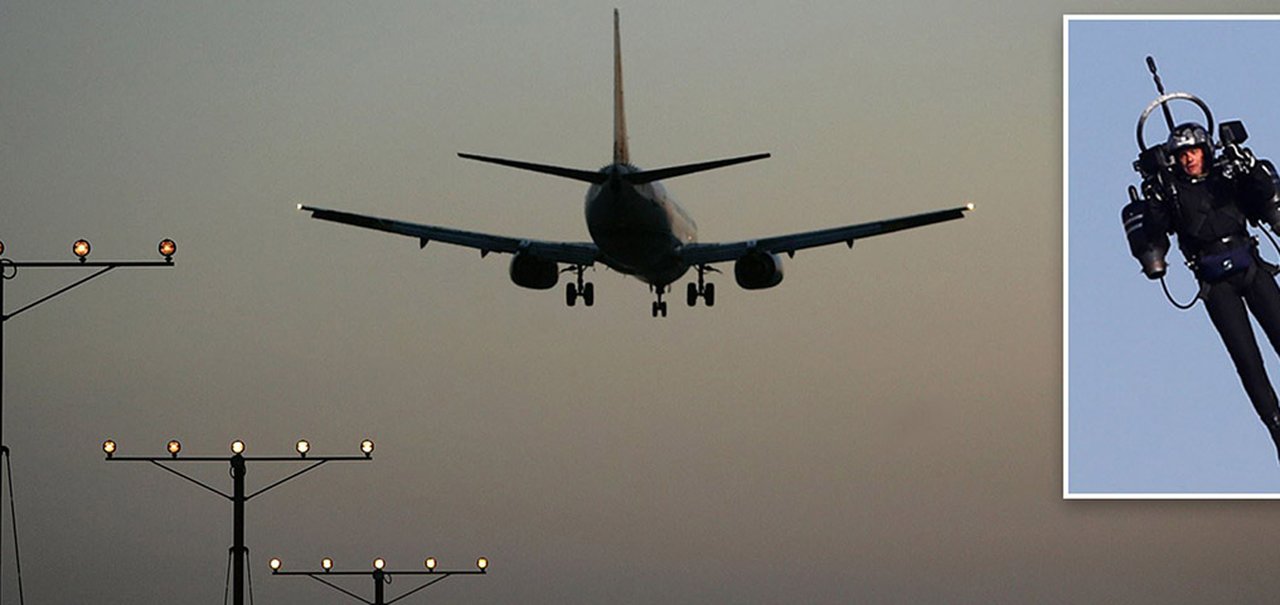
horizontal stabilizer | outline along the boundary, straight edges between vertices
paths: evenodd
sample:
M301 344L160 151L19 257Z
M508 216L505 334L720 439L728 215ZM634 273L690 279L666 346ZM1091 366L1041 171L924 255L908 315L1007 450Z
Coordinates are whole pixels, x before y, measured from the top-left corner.
M457 153L461 158L496 164L509 167L543 173L595 184L600 184L608 181L609 175L600 172L557 166L546 165L507 159L482 156L464 153Z
M623 179L632 184L641 184L714 169L761 159L770 158L770 153L760 153L747 156L669 167L624 174Z

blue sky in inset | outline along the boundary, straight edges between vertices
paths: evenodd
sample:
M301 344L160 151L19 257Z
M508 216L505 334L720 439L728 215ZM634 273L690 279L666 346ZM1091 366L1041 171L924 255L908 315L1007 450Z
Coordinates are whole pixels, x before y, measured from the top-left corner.
M1251 134L1247 144L1262 158L1280 154L1279 80L1280 21L1188 21L1076 20L1068 23L1068 362L1068 490L1072 493L1280 493L1280 472L1272 444L1245 394L1224 348L1200 303L1185 313L1168 304L1158 282L1146 280L1129 253L1118 213L1127 202L1126 186L1140 182L1131 165L1138 151L1135 129L1139 115L1157 94L1144 59L1154 55L1167 92L1186 91L1206 101L1216 121L1242 119ZM1169 288L1181 303L1195 295L1196 285L1175 244L1170 254ZM1148 143L1164 140L1168 129L1157 109L1144 129ZM1205 120L1192 102L1173 102L1175 121ZM1280 376L1275 353L1265 344L1261 345L1272 377ZM1274 260L1277 252L1263 239L1263 256Z

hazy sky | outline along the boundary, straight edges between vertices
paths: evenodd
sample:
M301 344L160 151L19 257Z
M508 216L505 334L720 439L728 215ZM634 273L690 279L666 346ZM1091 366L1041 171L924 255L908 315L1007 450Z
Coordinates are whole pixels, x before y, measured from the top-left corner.
M293 209L298 202L516 236L584 240L583 184L456 159L459 150L595 169L610 159L611 4L216 2L11 2L0 5L0 234L10 259L68 258L72 239L92 239L95 258L151 258L162 236L178 240L177 268L115 272L5 324L4 442L12 448L26 592L29 602L216 602L223 594L231 513L229 503L147 465L103 462L99 443L110 436L125 454L156 455L176 436L189 454L221 454L238 437L256 454L285 454L304 436L318 453L351 453L364 436L378 441L374 462L327 466L249 502L248 535L256 599L263 603L343 603L346 597L303 578L269 577L267 558L314 570L323 555L355 568L380 555L393 567L416 567L427 554L452 567L490 557L487 577L451 578L404 602L524 603L1261 601L1274 596L1272 503L1125 503L1062 501L1062 13L1097 9L1084 3L821 4L657 3L621 4L631 158L646 168L770 150L773 159L666 182L710 241L750 238L977 203L978 211L961 221L798 254L778 289L747 293L722 275L716 308L686 308L676 296L666 320L651 319L646 286L605 270L595 271L596 306L565 308L562 291L527 291L510 284L505 258L311 220ZM4 287L8 310L78 276L26 270ZM11 543L5 542L3 602L16 601ZM294 468L250 467L249 485L261 487ZM225 468L187 466L207 481L230 489ZM1132 9L1189 10L1194 3L1151 3ZM1126 271L1132 261L1118 248L1105 261ZM1117 98L1126 117L1146 98ZM1163 309L1154 294L1141 307Z

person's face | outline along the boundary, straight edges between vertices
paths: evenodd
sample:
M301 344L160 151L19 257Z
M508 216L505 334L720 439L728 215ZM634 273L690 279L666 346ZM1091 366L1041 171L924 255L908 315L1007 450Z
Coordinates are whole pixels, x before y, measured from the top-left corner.
M1179 151L1178 156L1179 163L1186 174L1193 177L1203 176L1205 170L1204 161L1204 150L1200 147L1191 147L1183 150Z

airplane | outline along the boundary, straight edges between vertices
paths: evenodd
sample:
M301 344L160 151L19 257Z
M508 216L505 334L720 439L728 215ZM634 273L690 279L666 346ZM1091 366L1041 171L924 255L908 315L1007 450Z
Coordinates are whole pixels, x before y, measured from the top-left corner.
M584 271L597 263L647 283L657 299L651 305L652 317L667 316L667 304L663 297L673 283L693 269L697 280L688 284L686 302L692 308L700 297L708 308L715 305L715 285L705 280L708 272L720 273L713 265L733 261L736 283L745 290L774 288L784 279L780 254L793 258L798 250L838 243L852 245L858 239L960 218L973 209L973 204L914 215L805 232L725 243L698 243L696 223L664 188L662 180L767 158L768 152L698 163L644 170L630 163L624 108L619 16L614 10L614 138L612 163L594 171L458 152L460 158L552 175L589 183L584 210L591 242L558 242L502 236L390 219L298 204L298 210L311 212L312 218L357 226L417 238L422 249L432 240L478 249L482 258L493 252L513 254L508 275L516 285L532 289L555 288L561 273L572 272L577 276L565 289L566 304L573 307L579 299L588 307L594 304L594 284L584 280Z

